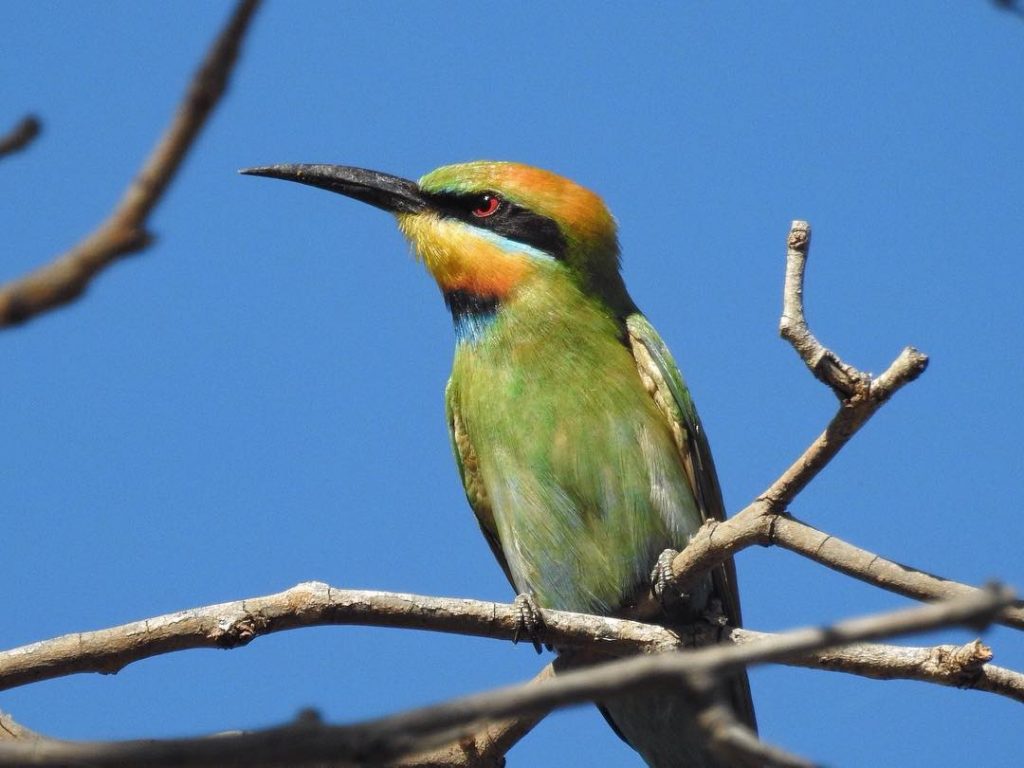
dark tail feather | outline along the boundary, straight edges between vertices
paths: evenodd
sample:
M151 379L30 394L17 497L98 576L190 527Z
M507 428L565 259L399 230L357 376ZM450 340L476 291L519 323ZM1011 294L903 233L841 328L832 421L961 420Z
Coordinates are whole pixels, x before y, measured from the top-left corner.
M617 734L642 756L650 768L735 768L732 763L723 761L707 748L707 737L699 728L695 720L693 703L688 701L685 694L660 689L625 695L603 704L599 708ZM756 729L746 673L741 673L729 681L728 698L738 718L752 728Z

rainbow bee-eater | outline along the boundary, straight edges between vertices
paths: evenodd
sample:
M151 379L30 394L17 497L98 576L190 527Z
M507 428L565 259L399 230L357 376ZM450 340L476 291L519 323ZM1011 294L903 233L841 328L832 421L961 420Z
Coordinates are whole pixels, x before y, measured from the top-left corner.
M416 254L436 280L455 324L455 357L444 400L452 445L466 495L487 541L512 584L531 606L607 615L625 615L663 579L667 551L683 547L705 519L723 519L722 499L708 443L682 375L662 340L631 299L621 278L616 222L598 195L554 173L509 162L472 162L439 168L415 182L375 171L335 165L281 165L249 169L245 173L295 181L340 193L393 213ZM693 721L693 708L681 694L659 689L604 702L601 709L620 735L656 768L725 766L707 748ZM717 604L732 626L741 624L735 573L730 561L676 601L662 599L659 620L667 624L693 621ZM740 673L723 684L739 717L753 728L754 718L746 676Z

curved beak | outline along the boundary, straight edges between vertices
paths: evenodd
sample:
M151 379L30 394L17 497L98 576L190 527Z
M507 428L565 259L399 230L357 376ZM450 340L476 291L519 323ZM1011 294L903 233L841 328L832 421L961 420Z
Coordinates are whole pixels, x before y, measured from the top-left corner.
M392 213L417 213L429 207L426 199L415 182L399 177L375 171L353 167L324 164L282 164L243 169L238 172L245 175L263 176L297 182L344 195L369 204Z

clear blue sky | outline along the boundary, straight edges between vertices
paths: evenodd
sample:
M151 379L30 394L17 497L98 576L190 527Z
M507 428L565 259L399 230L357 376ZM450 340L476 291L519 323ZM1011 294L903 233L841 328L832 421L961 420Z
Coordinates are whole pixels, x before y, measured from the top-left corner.
M232 88L153 220L157 245L104 274L80 303L0 336L4 380L0 400L2 648L322 579L334 585L506 600L512 596L467 508L449 452L441 399L453 345L450 322L434 287L385 214L354 202L298 186L236 176L238 167L285 161L338 162L416 177L440 164L478 158L515 159L559 171L601 192L620 221L627 284L681 361L710 434L729 508L736 512L774 478L825 424L835 403L776 334L788 223L805 217L815 226L807 309L818 336L858 366L878 372L909 342L933 358L926 376L896 397L793 506L793 513L853 543L958 580L976 583L995 577L1024 588L1021 507L1024 141L1024 23L982 1L890 3L650 4L625 16L591 4L270 3L257 19ZM17 276L71 244L104 217L164 124L228 7L219 3L7 3L0 26L2 127L30 109L44 117L45 133L30 151L0 163L2 276ZM173 735L274 724L311 705L333 721L354 720L530 677L544 662L529 649L499 642L390 630L327 628L279 634L233 652L191 651L135 664L114 677L78 676L0 694L0 707L31 727L69 739ZM1020 704L973 692L777 668L752 675L763 736L830 765L1017 766L1024 751ZM906 601L840 577L782 551L756 550L739 557L745 617L751 628L774 630L904 605ZM513 766L639 765L590 707L549 718L509 756ZM1024 635L991 630L997 663L1024 668ZM965 629L918 641L962 642L973 636Z

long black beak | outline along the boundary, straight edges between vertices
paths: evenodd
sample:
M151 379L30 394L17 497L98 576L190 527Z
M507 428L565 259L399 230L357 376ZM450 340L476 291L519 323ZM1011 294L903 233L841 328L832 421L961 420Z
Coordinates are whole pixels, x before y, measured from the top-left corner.
M428 203L415 182L399 177L375 171L353 167L323 164L281 164L239 170L241 174L268 177L293 181L345 195L393 213L416 213L428 208Z

